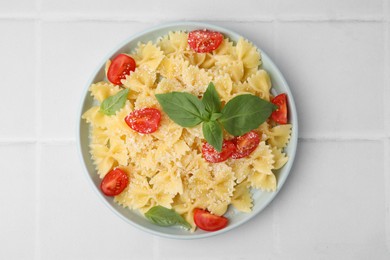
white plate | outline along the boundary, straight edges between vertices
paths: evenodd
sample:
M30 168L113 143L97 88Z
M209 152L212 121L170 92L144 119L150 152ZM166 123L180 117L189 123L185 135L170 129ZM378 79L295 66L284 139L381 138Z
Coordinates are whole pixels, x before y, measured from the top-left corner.
M170 238L181 239L189 239L209 237L226 232L243 224L255 216L260 212L268 205L281 189L289 174L293 163L296 151L298 135L298 126L296 108L292 94L284 78L278 69L267 55L260 49L262 57L262 68L268 72L272 81L273 91L276 93L287 93L288 97L289 121L292 125L292 133L290 141L285 150L289 158L289 160L283 168L276 172L278 183L276 192L264 192L257 190L253 190L253 207L252 212L248 213L237 212L231 206L225 216L229 218L229 225L224 229L214 232L206 232L198 229L193 233L179 228L171 227L161 227L153 224L137 212L122 207L113 201L113 198L104 196L100 191L99 187L101 180L96 172L89 150L89 126L85 121L81 119L81 115L93 105L93 100L88 91L89 86L93 83L100 81L104 79L104 70L106 61L120 53L129 53L136 48L138 42L146 42L151 41L155 42L158 37L165 35L169 32L180 30L191 31L197 29L208 29L221 32L232 40L236 42L241 35L224 28L208 24L195 22L181 22L157 26L132 36L128 39L112 52L98 65L96 70L86 85L78 115L78 130L77 137L80 157L84 166L87 177L92 187L100 199L117 215L128 223L152 234ZM243 38L250 39L250 36Z

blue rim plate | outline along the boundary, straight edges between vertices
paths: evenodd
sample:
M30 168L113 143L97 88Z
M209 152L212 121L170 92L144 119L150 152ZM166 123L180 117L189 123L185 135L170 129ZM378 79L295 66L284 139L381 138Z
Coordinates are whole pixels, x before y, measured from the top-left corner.
M237 227L250 220L265 208L273 199L281 189L289 174L294 161L298 138L298 125L296 108L292 94L286 81L279 70L269 57L260 49L262 57L262 68L266 70L270 75L272 82L274 93L287 93L288 97L289 120L292 125L292 133L290 141L285 150L290 159L284 167L276 172L278 182L276 191L271 193L258 190L252 191L253 205L252 212L248 213L237 212L231 206L225 216L229 218L229 225L224 229L214 232L208 232L198 229L193 233L176 227L161 227L153 224L136 211L127 209L122 207L113 201L113 198L107 197L102 194L99 187L101 181L96 172L89 150L89 127L85 120L81 120L81 115L93 105L93 100L88 91L90 84L103 80L105 64L107 60L120 53L124 52L128 53L136 47L138 42L156 41L160 37L171 31L183 30L188 31L204 28L220 32L234 41L237 41L240 35L230 30L217 26L204 23L194 22L176 22L153 27L130 37L121 44L105 57L92 74L85 87L77 116L78 125L77 132L78 151L86 174L87 179L91 186L103 203L117 215L126 222L142 230L152 234L168 238L179 239L192 239L209 237L224 233ZM245 38L250 40L250 36Z

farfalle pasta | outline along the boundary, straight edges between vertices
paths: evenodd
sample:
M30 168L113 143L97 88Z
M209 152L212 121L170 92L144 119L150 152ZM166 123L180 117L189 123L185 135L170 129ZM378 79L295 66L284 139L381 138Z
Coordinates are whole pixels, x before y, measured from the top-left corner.
M291 124L277 124L269 119L254 130L262 138L255 150L246 157L238 159L231 158L219 163L210 163L202 157L202 146L205 141L201 125L190 127L181 127L162 111L158 130L149 134L142 134L130 128L124 119L131 113L142 108L150 108L164 111L154 95L175 92L186 92L202 98L209 83L213 82L223 105L239 95L250 94L267 101L273 99L270 77L266 71L259 68L262 62L259 50L246 39L241 38L235 43L228 38L224 38L219 47L211 52L203 53L194 51L189 44L188 33L184 31L176 31L162 37L155 42L139 43L136 49L128 55L135 60L136 68L120 79L121 84L111 84L108 80L92 84L89 90L96 101L96 106L91 107L82 117L90 124L90 152L98 173L102 179L111 169L118 168L126 172L130 182L114 200L124 207L144 213L157 205L177 211L195 230L193 215L194 208L206 209L211 213L220 216L224 214L230 206L241 212L250 212L254 202L251 196L250 189L258 189L268 192L276 191L277 185L275 170L280 169L289 159L283 149L288 144L291 133ZM100 104L106 99L119 93L124 87L129 90L122 107L111 116L100 112ZM106 72L109 78L111 61L107 61ZM224 132L224 138L234 138L231 134Z

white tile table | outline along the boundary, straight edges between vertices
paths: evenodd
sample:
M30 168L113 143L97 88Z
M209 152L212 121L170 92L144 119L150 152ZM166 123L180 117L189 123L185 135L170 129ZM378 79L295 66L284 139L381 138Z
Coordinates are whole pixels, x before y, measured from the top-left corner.
M213 1L207 0L187 1L173 0L169 1L73 0L16 0L0 2L0 61L1 81L0 174L1 178L0 199L0 259L151 259L155 260L260 259L390 259L390 0L283 0ZM75 132L77 110L85 83L98 62L120 42L132 34L161 23L182 20L204 21L226 27L242 34L266 51L279 67L289 83L297 103L300 122L299 146L295 165L285 185L274 201L253 220L234 230L215 237L192 241L176 241L152 236L125 223L110 212L97 198L86 182L77 153Z

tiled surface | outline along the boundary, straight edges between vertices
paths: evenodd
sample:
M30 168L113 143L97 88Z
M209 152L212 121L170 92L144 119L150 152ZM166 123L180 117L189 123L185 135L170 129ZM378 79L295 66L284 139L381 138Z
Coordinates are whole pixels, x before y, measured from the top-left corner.
M390 93L390 0L384 0L321 0L235 1L158 1L75 1L43 0L29 1L19 0L0 2L0 61L2 100L0 136L0 172L3 182L0 194L0 259L186 259L191 260L224 259L390 259ZM300 123L300 141L295 165L284 187L273 202L253 220L238 228L220 236L194 241L178 241L154 237L130 226L111 213L99 200L87 183L77 154L75 135L78 107L85 84L95 67L105 56L130 35L155 24L177 20L192 20L207 21L237 31L256 43L276 62L291 86L298 108Z
M0 1L0 15L9 16L9 17L16 16L28 16L32 14L36 11L36 1L28 0L14 0L12 1Z
M383 55L385 47L384 36L384 27L382 23L370 22L365 23L329 22L306 23L300 22L282 22L277 25L275 49L279 51L275 52L275 61L279 66L293 89L298 105L300 121L304 126L299 133L301 137L333 136L378 135L383 134L384 124L383 96L384 66L385 55ZM306 64L299 67L298 64Z
M276 216L278 220L282 255L286 257L290 254L298 255L302 258L306 254L317 255L327 259L333 259L337 256L341 259L366 259L371 256L377 259L384 259L389 256L386 241L386 232L384 225L390 220L386 218L386 188L385 182L387 178L384 174L384 166L381 162L384 158L384 143L379 141L340 142L303 141L294 172L290 177L289 184L276 202L287 206L277 208ZM292 240L290 235L299 233L300 239ZM306 245L306 251L302 253L302 245ZM301 185L304 183L310 183L310 185ZM343 247L343 252L337 251ZM301 163L304 157L305 163Z
M0 111L0 115L2 122L0 129L0 138L33 138L36 134L35 102L36 74L35 63L36 65L36 42L35 25L34 21L26 20L6 20L0 22L0 30L2 39L0 42L0 61L2 100L2 105Z
M324 17L341 18L348 16L353 16L366 18L371 17L379 16L379 17L383 15L383 9L384 1L380 0L374 0L370 1L362 0L330 0L326 1L316 0L297 0L293 1L285 0L276 0L277 4L276 8L278 11L278 13L287 16L297 16L301 15L314 18L320 16Z
M99 3L93 0L86 0L81 2L77 0L64 1L58 0L43 0L42 9L44 13L67 14L94 16L118 18L134 20L143 20L152 21L156 19L171 20L193 19L198 20L229 20L234 17L248 20L256 18L260 16L268 16L274 12L275 8L275 1L269 0L258 1L256 0L248 0L243 4L235 4L233 8L227 1L223 4L219 1L200 0L196 1L174 1L170 0L166 1L150 0L146 5L144 0L126 1L117 0L105 1L99 1ZM250 6L255 8L249 8Z
M36 225L36 181L37 177L36 166L36 150L35 145L29 144L6 144L0 146L0 154L1 160L0 167L0 171L2 179L2 186L0 190L0 232L0 242L1 246L0 255L0 259L28 259L33 256L35 251Z

